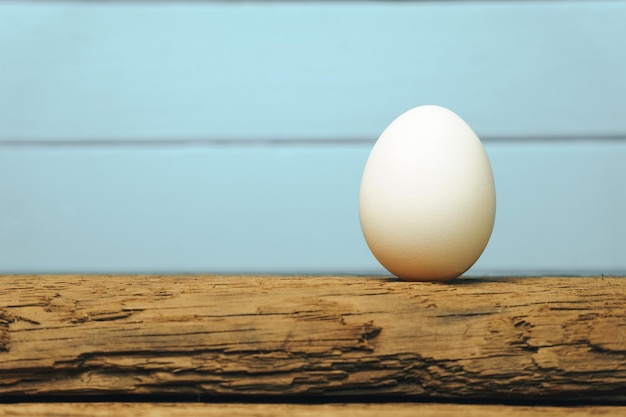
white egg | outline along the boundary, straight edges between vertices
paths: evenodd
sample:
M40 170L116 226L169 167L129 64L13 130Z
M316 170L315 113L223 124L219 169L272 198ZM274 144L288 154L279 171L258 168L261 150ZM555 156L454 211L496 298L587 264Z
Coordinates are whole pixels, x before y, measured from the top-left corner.
M489 160L482 143L472 129L455 113L441 106L427 105L414 108L401 115L385 129L371 151L363 172L359 198L359 214L364 237L373 254L384 267L399 278L412 281L447 281L459 276L471 267L481 255L489 240L494 225L496 201L494 180Z

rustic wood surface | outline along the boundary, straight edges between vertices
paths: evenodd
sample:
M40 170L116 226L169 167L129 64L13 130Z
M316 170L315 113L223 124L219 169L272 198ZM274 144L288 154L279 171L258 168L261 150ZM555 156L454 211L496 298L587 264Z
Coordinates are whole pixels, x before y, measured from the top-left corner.
M320 404L316 405L294 404L243 404L161 403L31 403L0 405L0 416L23 417L78 417L82 416L97 417L119 417L123 416L146 417L234 417L242 416L261 417L291 416L290 417L469 417L568 417L601 416L617 417L626 415L626 407L604 406L590 406L568 407L483 405L439 404L396 403L380 404Z
M189 395L208 401L217 396L241 395L306 400L341 396L362 401L404 399L478 399L482 401L564 402L591 403L602 401L626 404L626 279L605 277L584 278L550 277L537 278L459 279L447 284L406 282L381 277L122 276L0 276L0 395L9 398L66 395Z

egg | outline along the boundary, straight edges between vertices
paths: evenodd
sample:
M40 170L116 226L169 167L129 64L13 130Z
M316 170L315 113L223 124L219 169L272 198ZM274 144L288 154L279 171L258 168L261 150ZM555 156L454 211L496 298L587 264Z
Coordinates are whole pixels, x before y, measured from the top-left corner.
M495 221L496 203L495 185L490 162L481 141L467 123L451 110L435 105L424 105L412 109L402 114L385 129L371 150L362 175L359 196L359 216L364 237L372 253L387 270L399 278L410 281L447 281L458 277L470 268L482 254L490 238Z

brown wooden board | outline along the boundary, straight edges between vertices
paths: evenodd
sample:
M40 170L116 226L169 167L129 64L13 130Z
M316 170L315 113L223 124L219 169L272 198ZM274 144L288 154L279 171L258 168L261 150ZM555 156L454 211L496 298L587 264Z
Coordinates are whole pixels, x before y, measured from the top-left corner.
M405 282L383 277L181 276L1 276L0 283L0 394L4 398L45 398L61 396L178 395L208 400L233 396L281 400L323 401L346 397L356 401L421 400L546 403L626 403L626 279L611 277L564 278L560 277L459 279L447 284Z
M285 416L298 417L473 417L573 417L596 416L618 417L626 415L626 407L606 406L582 406L572 407L481 405L395 403L381 404L319 404L315 405L297 404L243 404L229 403L223 404L187 403L30 403L0 405L0 416L25 417L77 417L81 416L100 417L119 417L123 416L144 417L230 417L246 416L263 417Z

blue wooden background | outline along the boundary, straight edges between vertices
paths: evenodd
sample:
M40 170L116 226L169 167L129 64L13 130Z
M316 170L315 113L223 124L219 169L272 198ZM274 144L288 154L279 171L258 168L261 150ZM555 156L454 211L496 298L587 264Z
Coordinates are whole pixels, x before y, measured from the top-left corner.
M495 173L498 211L494 233L484 255L468 274L626 273L626 1L519 1L355 2L0 2L0 273L181 273L384 273L366 247L359 228L357 203L360 175L374 140L397 115L418 104L439 104L455 110L483 137Z

